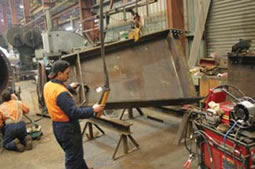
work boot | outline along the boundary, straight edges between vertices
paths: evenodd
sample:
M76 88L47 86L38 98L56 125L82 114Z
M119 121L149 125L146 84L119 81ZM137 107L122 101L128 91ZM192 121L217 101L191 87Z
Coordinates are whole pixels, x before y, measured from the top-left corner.
M14 141L15 141L15 144L18 152L24 152L25 150L25 146L24 145L20 143L19 139L16 138Z
M25 146L26 150L32 150L32 137L29 135L28 134L25 138L26 144L26 148Z

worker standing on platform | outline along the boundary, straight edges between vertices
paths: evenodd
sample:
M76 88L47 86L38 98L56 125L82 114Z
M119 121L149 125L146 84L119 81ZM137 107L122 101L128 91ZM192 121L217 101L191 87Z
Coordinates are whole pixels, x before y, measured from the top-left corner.
M24 121L22 120L23 114L24 113L28 113L29 109L25 104L20 101L18 101L17 96L9 90L5 90L2 95L2 99L3 103L0 106L0 128L2 128L3 136L3 147L8 150L10 150L22 152L26 149L27 150L31 150L32 148L32 140L31 136L27 133L26 129L26 125Z
M93 117L99 117L103 114L104 105L95 104L93 107L79 108L75 105L71 92L78 87L78 83L73 83L66 87L64 83L69 79L70 65L67 61L59 60L53 64L51 72L49 75L50 81L45 84L43 93L47 109L51 118L53 122L53 131L57 141L65 153L65 163L66 169L88 169L88 168L83 156L83 151L82 138L80 126L78 119L83 119Z

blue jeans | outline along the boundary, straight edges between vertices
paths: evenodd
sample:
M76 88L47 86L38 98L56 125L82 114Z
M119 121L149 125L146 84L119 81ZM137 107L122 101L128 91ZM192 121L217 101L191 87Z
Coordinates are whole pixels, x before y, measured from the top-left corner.
M26 129L26 125L24 121L22 121L17 123L11 124L7 124L5 127L4 131L3 146L5 149L10 150L17 151L17 146L16 148L15 140L16 138L20 140L20 141L23 145L27 145L26 144L25 138L27 134Z
M76 121L72 122L53 122L53 131L55 136L58 143L64 151L65 153L65 163L66 169L88 169L87 165L83 157L83 151L82 138L80 126L80 125L77 119Z

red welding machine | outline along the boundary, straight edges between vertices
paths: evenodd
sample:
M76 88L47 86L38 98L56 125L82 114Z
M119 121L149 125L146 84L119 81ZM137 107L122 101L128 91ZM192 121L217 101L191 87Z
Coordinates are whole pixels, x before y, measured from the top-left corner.
M232 86L228 85L224 85L210 90L205 102L205 111L209 110L209 106L210 102L214 102L219 104L219 107L223 114L215 113L219 118L221 123L229 125L232 125L231 121L232 122L236 121L242 128L248 128L253 129L255 125L255 100L252 98L244 95L243 92L236 88ZM237 97L228 91L230 87L234 88L235 90L239 92L240 95L242 95L241 97ZM228 97L232 98L227 100L227 96Z
M210 90L205 102L205 109L200 112L192 121L194 129L194 136L200 149L200 159L201 167L207 169L255 169L255 121L255 102L253 98L245 96L244 95L238 98L229 92L229 86L221 86ZM218 103L218 110L214 110L211 106L211 102ZM225 125L225 130L221 128ZM238 92L242 94L239 90Z

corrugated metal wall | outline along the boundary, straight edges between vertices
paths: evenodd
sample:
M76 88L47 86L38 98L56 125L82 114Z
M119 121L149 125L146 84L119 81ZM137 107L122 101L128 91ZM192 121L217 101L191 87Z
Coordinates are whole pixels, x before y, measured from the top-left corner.
M240 40L238 39L248 39L252 40L252 50L255 50L255 0L213 0L211 6L207 22L207 36L206 34L207 39L208 55L213 52L219 52L224 55L231 51L232 46Z
M149 4L148 7L144 6L138 8L138 12L144 19L145 24L143 33L144 35L163 30L167 28L166 17L166 0L159 0L153 4ZM130 13L127 13L126 20L125 22L123 13L117 13L119 14L111 15L110 20L110 24L109 24L106 36L106 41L112 41L119 40L120 38L120 32L123 31L130 31L131 29L131 22L130 24L131 18L132 18ZM122 2L118 3L114 3L114 7L116 7L122 5ZM105 10L109 9L108 8L107 6L104 10Z

